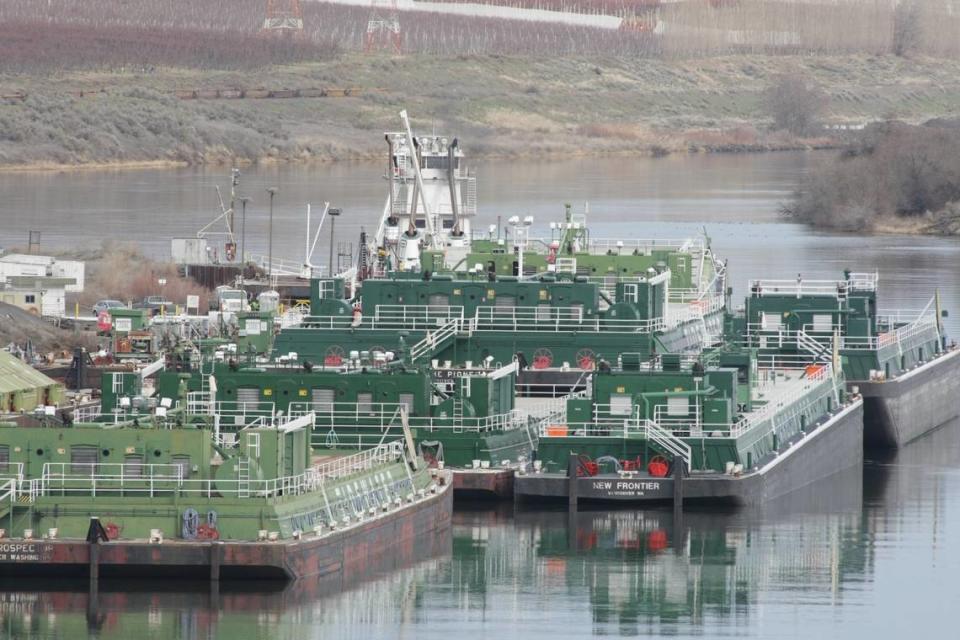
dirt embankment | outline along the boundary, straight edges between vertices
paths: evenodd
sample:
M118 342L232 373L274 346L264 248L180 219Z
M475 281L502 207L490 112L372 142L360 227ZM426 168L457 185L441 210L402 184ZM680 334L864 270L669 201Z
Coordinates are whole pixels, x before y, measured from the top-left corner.
M378 158L383 154L381 132L399 127L397 112L407 108L416 128L451 132L469 143L472 157L564 156L590 154L658 154L707 151L749 151L842 145L851 126L894 117L914 122L956 114L960 98L960 61L886 56L777 56L741 55L679 60L568 57L544 59L493 55L403 56L345 54L338 59L245 71L203 71L158 68L146 73L75 71L50 74L0 76L0 95L27 94L0 104L0 168L53 168L153 163L188 164L325 161ZM761 98L775 77L785 73L800 73L822 87L828 99L823 134L802 138L774 130ZM273 89L360 88L352 97L299 97L276 99L180 99L176 93L187 88L259 88Z
M28 342L32 344L36 353L43 354L53 353L58 357L71 351L76 346L92 348L96 345L96 337L93 332L76 329L60 328L51 323L14 306L0 302L0 348L4 348L12 343L20 347L25 347Z

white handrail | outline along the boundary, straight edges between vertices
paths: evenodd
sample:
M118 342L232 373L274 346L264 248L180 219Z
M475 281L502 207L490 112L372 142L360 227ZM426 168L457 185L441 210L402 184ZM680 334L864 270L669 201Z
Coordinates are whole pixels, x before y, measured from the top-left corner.
M310 467L301 474L262 480L242 479L191 479L182 477L182 466L175 464L100 463L46 463L40 481L30 481L32 495L38 496L68 494L85 494L94 495L98 492L120 492L127 495L148 495L152 497L167 495L201 495L212 498L229 496L267 498L289 497L319 490L326 481L344 478L405 458L403 444L399 441L382 444L362 452ZM75 472L75 467L90 467L90 472ZM157 469L175 469L176 473L159 473Z
M456 319L452 319L437 330L432 332L428 331L423 339L411 347L409 354L411 363L415 363L420 357L431 355L441 346L454 337L459 331L461 320Z

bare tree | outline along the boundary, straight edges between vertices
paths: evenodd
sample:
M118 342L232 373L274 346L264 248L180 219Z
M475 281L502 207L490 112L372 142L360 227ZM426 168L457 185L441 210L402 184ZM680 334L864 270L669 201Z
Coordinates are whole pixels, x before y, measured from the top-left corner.
M901 57L906 56L918 49L920 45L921 35L920 6L916 0L908 0L897 5L894 14L892 49L894 54Z
M813 133L821 113L827 104L828 100L826 95L819 86L798 73L778 75L764 94L763 100L765 108L774 121L774 128L778 130L786 130L796 135L809 135Z

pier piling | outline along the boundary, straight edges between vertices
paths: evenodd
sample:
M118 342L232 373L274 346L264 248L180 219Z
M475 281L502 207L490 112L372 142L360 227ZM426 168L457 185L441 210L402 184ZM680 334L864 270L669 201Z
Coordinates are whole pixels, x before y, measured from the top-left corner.
M674 458L673 477L674 481L673 488L674 489L673 502L674 512L675 516L682 515L683 505L683 481L686 474L686 461L681 457Z
M222 542L214 541L210 545L209 553L210 577L210 582L219 582L220 578L220 570L222 551Z
M578 490L577 486L579 459L576 454L571 453L568 459L568 511L577 511L578 505Z

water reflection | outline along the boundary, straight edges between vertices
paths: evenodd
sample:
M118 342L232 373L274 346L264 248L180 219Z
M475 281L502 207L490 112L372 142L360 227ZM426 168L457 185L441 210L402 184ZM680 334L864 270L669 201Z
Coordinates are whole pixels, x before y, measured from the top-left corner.
M817 605L843 605L845 584L872 580L871 546L864 544L860 472L846 472L766 508L730 512L692 511L676 522L671 511L585 511L570 517L563 511L513 511L511 506L456 513L452 535L452 551L351 583L351 579L298 583L271 593L237 591L238 585L225 585L220 593L159 591L147 584L104 586L92 614L90 597L84 592L40 593L50 586L20 584L0 597L3 628L13 637L79 637L222 638L385 637L453 637L468 630L506 637L673 634L727 632L752 628L762 621L765 602L805 599Z

